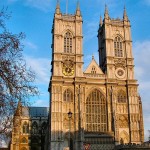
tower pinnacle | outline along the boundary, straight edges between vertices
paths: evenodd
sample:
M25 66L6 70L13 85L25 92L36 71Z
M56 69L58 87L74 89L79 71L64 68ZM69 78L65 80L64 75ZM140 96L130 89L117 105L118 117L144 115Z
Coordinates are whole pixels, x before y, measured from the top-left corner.
M80 5L79 4L79 0L77 3L76 14L77 16L81 16Z
M57 0L57 3L55 11L56 14L60 14L60 4L59 0Z
M104 15L105 19L109 19L109 15L107 5L105 5L105 14Z
M126 7L124 5L124 11L123 16L123 20L127 21L128 19L128 17L126 11Z

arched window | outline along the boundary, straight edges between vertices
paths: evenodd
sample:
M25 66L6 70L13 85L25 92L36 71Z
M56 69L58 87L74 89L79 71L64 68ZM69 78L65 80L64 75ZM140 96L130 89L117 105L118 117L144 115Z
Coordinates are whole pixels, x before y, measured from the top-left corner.
M96 74L96 70L95 66L93 66L91 72L92 74Z
M34 121L32 125L32 134L38 134L38 126L37 122Z
M73 102L73 94L71 90L70 89L66 89L64 93L64 101L67 102Z
M41 128L41 132L43 136L46 132L46 126L47 128L46 123L47 122L43 122Z
M118 93L118 103L126 103L126 102L127 97L126 99L126 93L122 90L121 89Z
M67 32L64 37L64 52L67 53L72 53L72 36L70 32Z
M23 133L26 133L24 134L29 133L29 126L27 122L24 122L23 127Z
M21 139L21 143L27 143L27 139L24 137Z
M92 91L89 95L86 100L86 128L87 132L105 132L107 130L106 123L107 116L106 115L106 102L105 98L101 92L98 90L96 89Z
M114 46L115 56L118 57L123 57L123 47L122 40L118 35L116 38L115 36L114 42Z
M130 143L129 142L129 136L127 132L123 130L120 134L119 136L120 138L120 144Z

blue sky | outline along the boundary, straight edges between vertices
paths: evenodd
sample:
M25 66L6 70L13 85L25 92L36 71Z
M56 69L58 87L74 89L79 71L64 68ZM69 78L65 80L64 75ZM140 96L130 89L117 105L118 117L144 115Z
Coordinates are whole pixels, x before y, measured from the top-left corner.
M132 30L133 50L135 61L135 75L138 80L139 85L139 92L142 98L144 115L145 135L147 141L148 131L146 130L150 129L150 99L149 101L150 93L150 53L150 32L149 28L150 24L150 0L80 0L80 6L83 18L83 34L84 38L83 42L84 60L85 62L84 67L85 69L87 65L91 58L92 53L98 61L98 55L97 33L99 22L100 14L103 18L104 14L105 2L107 5L109 10L109 14L111 18L122 18L124 5L126 5L127 12L129 19L131 22ZM49 96L47 90L50 76L51 50L51 30L54 13L56 4L56 0L0 0L0 7L8 7L8 11L11 12L12 17L7 22L7 26L11 32L15 33L24 32L26 36L25 40L22 41L24 45L24 55L28 65L32 67L35 72L37 76L36 83L40 90L42 94L38 97L34 98L33 103L34 106L49 106ZM73 14L75 12L77 0L68 0L68 12ZM61 10L64 14L66 11L66 0L60 0Z

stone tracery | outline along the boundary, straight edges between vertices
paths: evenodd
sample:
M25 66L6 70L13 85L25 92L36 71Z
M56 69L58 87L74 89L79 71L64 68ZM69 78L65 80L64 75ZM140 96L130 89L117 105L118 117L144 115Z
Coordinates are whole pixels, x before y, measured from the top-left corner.
M87 98L86 103L86 130L89 132L105 132L107 130L106 127L106 102L105 98L101 92L98 90L96 89L92 91Z

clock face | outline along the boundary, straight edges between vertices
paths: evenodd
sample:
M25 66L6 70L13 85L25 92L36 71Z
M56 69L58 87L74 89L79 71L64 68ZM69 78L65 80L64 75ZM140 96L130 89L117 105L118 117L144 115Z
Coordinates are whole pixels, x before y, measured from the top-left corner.
M63 68L62 71L65 76L72 76L74 73L74 65L73 61L69 60L65 60L63 64Z
M117 78L121 78L121 79L125 77L125 70L122 68L117 68L115 72L115 74Z

